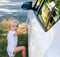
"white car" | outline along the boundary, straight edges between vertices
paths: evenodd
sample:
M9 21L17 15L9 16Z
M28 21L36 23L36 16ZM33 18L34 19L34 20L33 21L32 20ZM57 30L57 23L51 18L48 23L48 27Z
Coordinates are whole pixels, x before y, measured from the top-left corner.
M28 3L27 1L27 5L26 3L24 7L24 4L23 4L22 8L25 9L28 9L26 10L30 9L28 13L28 17L27 15L29 23L28 29L28 33L29 41L28 39L29 45L28 43L29 47L28 45L29 51L29 57L60 57L60 19L59 21L60 17L60 12L59 11L60 9L56 7L54 0L53 2L46 3L45 0L37 0L35 4L34 3L34 7L30 7L32 6L32 2L30 2ZM28 7L25 8L25 6L26 6ZM45 9L45 13L44 11Z

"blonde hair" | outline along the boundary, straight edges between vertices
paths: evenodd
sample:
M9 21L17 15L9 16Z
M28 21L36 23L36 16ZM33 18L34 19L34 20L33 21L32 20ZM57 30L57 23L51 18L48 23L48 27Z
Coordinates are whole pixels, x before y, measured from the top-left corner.
M14 18L10 18L8 21L8 27L7 25L8 29L9 31L10 29L10 28L12 24L12 23L16 23L19 24L19 21L18 20Z

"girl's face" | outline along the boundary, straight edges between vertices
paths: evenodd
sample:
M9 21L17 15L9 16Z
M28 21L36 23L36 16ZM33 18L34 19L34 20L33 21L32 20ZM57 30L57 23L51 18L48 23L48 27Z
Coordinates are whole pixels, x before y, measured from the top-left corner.
M18 26L18 23L12 23L11 26L11 30L17 30Z

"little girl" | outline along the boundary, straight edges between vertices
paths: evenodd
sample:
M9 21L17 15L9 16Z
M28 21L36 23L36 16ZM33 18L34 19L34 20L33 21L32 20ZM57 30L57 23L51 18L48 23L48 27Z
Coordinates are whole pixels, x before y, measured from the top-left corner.
M9 30L7 38L8 40L7 52L9 56L10 57L14 57L16 54L17 53L21 51L22 51L22 57L26 57L26 50L25 46L18 46L17 48L18 39L18 35L23 33L26 29L27 28L22 29L21 31L17 31L18 25L19 27L19 22L15 19L14 19L10 21L9 24Z

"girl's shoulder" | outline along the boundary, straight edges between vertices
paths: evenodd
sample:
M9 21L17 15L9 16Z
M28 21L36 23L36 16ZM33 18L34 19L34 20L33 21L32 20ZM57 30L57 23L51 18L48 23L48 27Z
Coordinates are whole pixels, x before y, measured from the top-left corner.
M17 31L9 31L8 34L13 34Z
M12 30L8 31L12 33L13 32L17 32L15 31Z

